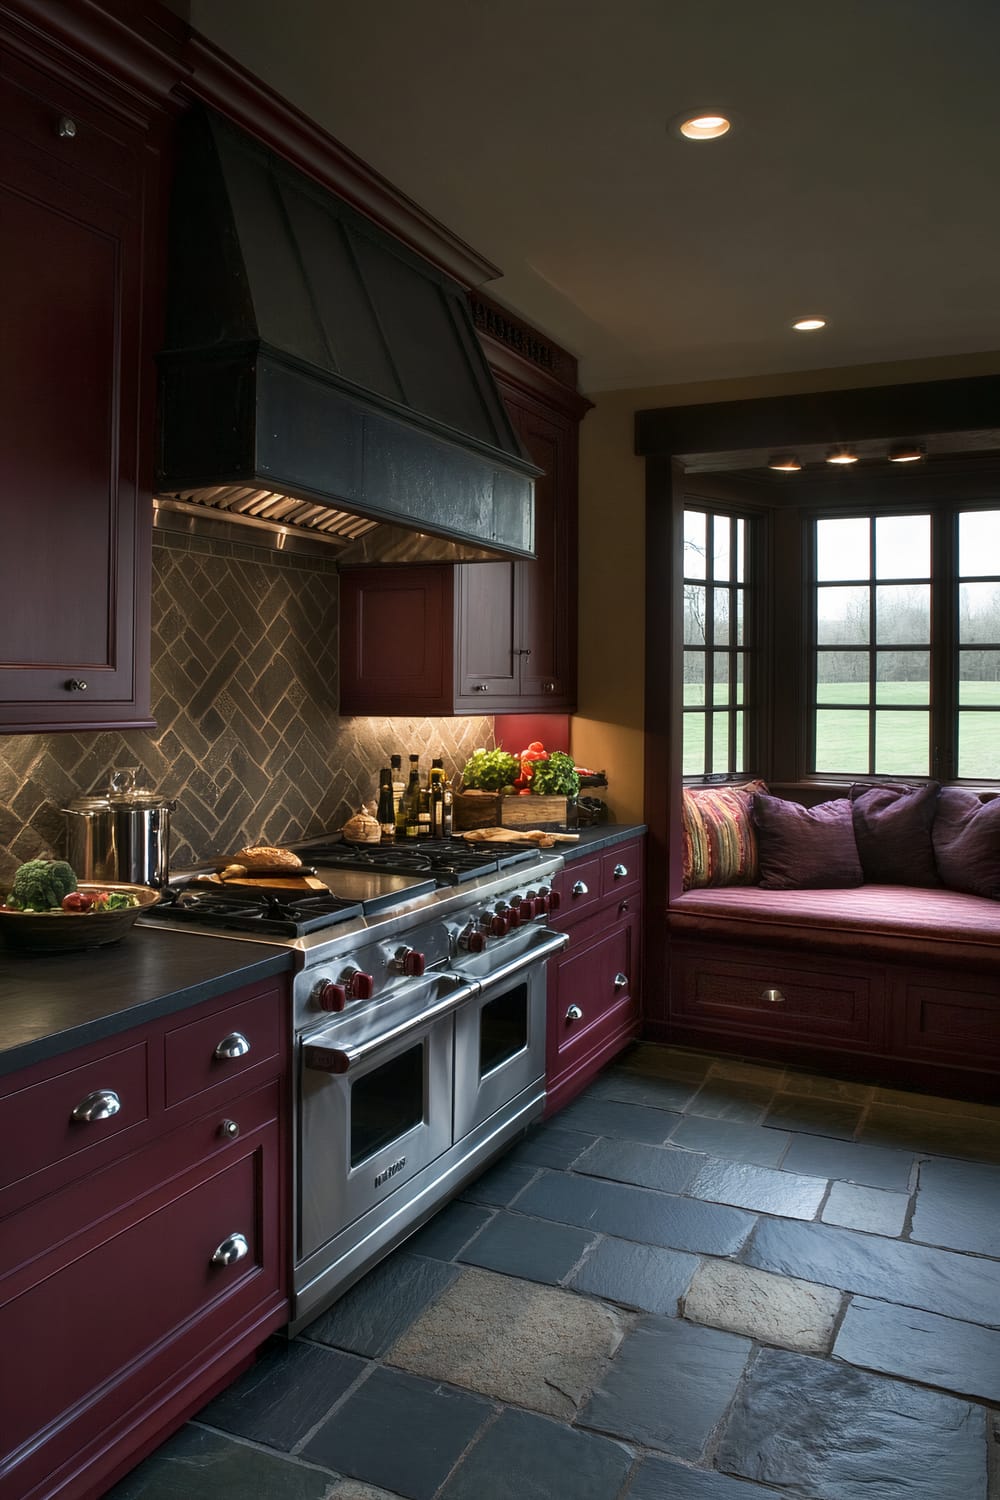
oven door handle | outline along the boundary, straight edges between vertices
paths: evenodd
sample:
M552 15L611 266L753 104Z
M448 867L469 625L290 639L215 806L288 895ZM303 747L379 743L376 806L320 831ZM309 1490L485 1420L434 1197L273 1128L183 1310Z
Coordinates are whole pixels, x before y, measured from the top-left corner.
M544 935L544 940L536 943L527 951L523 953L483 975L479 978L480 991L484 993L499 984L503 983L523 970L536 965L564 950L569 944L569 935L545 928L537 930Z
M326 1040L322 1033L305 1044L303 1048L303 1065L308 1068L329 1073L342 1074L379 1051L387 1045L422 1028L428 1023L440 1020L466 1003L478 990L477 982L465 982L438 1001L396 1025L383 1030L355 1046L338 1047L329 1043L336 1041L336 1034Z

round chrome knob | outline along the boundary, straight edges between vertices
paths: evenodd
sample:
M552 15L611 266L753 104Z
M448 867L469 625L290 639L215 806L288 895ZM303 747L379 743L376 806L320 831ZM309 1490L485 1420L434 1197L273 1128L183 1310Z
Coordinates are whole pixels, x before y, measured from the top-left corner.
M340 1012L345 1008L347 1000L347 992L346 987L331 980L319 981L313 991L313 1000L318 1009L328 1012Z
M58 120L57 131L59 137L65 139L74 139L77 134L77 126L75 121L71 117L64 115Z
M247 1038L240 1032L234 1031L222 1039L214 1049L214 1057L220 1060L234 1060L249 1054L251 1046Z
M543 682L542 690L547 693L551 693L555 691L556 684L551 681Z
M121 1111L121 1099L115 1091L108 1089L99 1089L88 1094L71 1112L71 1120L80 1123L91 1123L112 1117Z
M227 1139L234 1139L238 1137L240 1133L240 1126L234 1119L224 1119L219 1127L219 1134Z
M211 1264L226 1267L237 1263L249 1254L249 1244L245 1236L240 1233L235 1233L226 1237L211 1256Z
M571 1004L566 1011L566 1021L572 1023L582 1020L584 1014L581 1008L575 1004Z
M623 989L627 988L629 983L628 976L621 972L617 972L613 981L615 989Z
M630 910L630 903L628 899L624 899L619 903L618 910L618 914L627 914Z
M627 866L621 863L617 863L613 868L612 874L615 880L619 880L627 877L629 873Z
M473 684L473 691L483 693L489 692L488 684L483 683Z
M85 692L88 686L87 682L79 679L68 679L64 685L67 691L74 692Z
M584 881L578 880L573 885L571 889L571 894L575 897L577 897L589 894L589 888Z

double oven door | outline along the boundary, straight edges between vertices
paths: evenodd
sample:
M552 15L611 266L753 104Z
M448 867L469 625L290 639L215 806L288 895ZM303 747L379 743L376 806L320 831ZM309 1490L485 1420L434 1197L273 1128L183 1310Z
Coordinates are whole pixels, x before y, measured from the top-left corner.
M297 1262L315 1257L323 1245L337 1241L334 1253L341 1255L351 1226L359 1225L358 1235L369 1235L379 1205L405 1228L399 1207L409 1194L419 1199L422 1218L433 1201L434 1163L441 1163L442 1200L456 1190L454 1166L464 1140L480 1131L490 1135L494 1152L503 1145L502 1128L507 1111L513 1135L523 1127L517 1102L533 1086L541 1099L544 1089L545 1025L545 956L532 951L482 977L461 973L434 975L433 988L401 1006L385 1006L382 1020L370 1008L355 1015L347 1013L303 1039L301 1050L298 1159L299 1197ZM566 940L552 933L556 947Z

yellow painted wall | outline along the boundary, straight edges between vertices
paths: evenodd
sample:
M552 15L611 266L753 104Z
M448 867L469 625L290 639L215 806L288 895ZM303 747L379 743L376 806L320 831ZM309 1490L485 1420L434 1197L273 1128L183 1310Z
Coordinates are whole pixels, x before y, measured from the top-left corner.
M579 763L608 770L609 783L606 799L617 821L643 821L643 768L645 556L644 552L645 462L634 454L634 413L643 409L1000 373L1000 353L834 369L821 369L763 377L591 393L595 405L582 422L580 444L579 645L579 711L573 721L571 749Z

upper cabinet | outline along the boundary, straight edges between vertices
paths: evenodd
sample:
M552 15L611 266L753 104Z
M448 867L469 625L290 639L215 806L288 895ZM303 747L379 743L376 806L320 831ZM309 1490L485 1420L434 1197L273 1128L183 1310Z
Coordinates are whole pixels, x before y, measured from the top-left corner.
M588 403L545 369L535 369L522 353L529 344L526 328L475 297L473 313L513 422L530 458L545 472L535 483L535 559L418 567L346 568L341 570L341 665L340 706L342 714L433 715L574 711L576 694L576 542L578 426ZM548 365L559 352L532 335L530 349L549 354ZM499 340L502 330L519 337L513 352Z
M68 72L63 51L32 55L15 21L0 19L0 281L3 287L4 335L0 349L0 408L3 412L4 546L0 553L0 595L5 603L0 653L0 731L149 725L150 449L153 421L154 372L145 307L151 286L150 255L154 255L158 151L151 122L133 98L120 101L83 65Z

